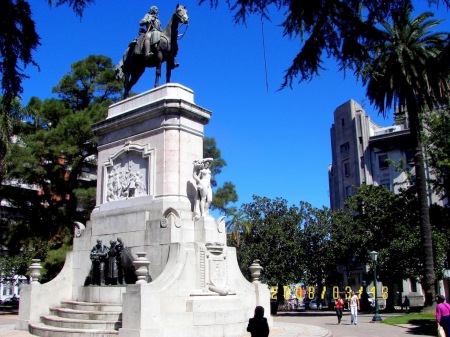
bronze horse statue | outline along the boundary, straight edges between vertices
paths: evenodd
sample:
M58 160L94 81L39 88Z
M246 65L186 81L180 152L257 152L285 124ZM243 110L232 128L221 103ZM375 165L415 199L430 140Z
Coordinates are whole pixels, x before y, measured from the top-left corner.
M189 19L187 13L186 7L178 4L174 13L165 28L161 33L160 40L157 45L157 48L153 56L149 59L146 58L143 52L136 53L136 48L130 45L124 54L116 69L116 77L124 82L124 93L123 98L128 98L130 90L139 79L144 72L146 67L156 67L156 73L154 87L158 87L161 74L161 64L166 61L166 83L170 83L171 73L172 69L176 68L175 61L175 57L178 52L178 28L180 24L187 24ZM145 34L143 31L140 35Z

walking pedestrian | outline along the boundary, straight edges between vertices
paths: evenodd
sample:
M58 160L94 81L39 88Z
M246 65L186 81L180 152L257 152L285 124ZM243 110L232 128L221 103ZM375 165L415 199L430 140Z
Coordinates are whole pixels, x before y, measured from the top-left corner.
M338 299L337 299L335 307L336 313L338 320L338 326L339 324L340 326L343 313L344 305L343 295L341 294L340 294Z
M406 314L407 312L408 314L410 305L410 301L408 297L409 296L405 296L404 301L402 307L405 307Z
M351 313L351 324L353 325L357 325L357 322L358 310L360 310L360 302L358 296L356 295L354 290L352 290L352 295L349 301L349 309Z
M445 332L445 336L450 336L450 304L446 303L446 298L442 295L437 295L436 298L437 305L436 308L436 320L438 324L438 331L441 326Z

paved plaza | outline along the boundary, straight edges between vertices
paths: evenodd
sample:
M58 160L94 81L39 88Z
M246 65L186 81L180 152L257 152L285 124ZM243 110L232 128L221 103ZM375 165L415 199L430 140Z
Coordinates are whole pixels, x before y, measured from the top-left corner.
M337 319L333 312L329 311L323 312L313 312L280 313L274 317L274 326L271 331L270 336L275 337L392 337L435 336L433 329L411 325L405 326L392 326L381 323L372 323L373 314L360 314L358 318L358 325L350 325L350 316L349 312L345 312L341 325L337 325ZM14 330L14 326L17 316L8 314L0 315L0 337L33 337L27 332ZM381 314L382 319L397 314ZM245 337L251 336L246 334Z

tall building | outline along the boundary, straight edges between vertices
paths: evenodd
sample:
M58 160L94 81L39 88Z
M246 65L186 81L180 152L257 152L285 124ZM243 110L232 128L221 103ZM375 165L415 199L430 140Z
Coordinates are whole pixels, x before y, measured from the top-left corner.
M363 184L384 186L395 193L414 182L409 177L414 177L414 168L411 136L407 121L403 114L395 113L395 126L382 127L374 123L366 113L361 105L353 100L348 101L335 109L334 114L334 122L331 128L332 163L329 167L330 206L332 210L342 209L347 198L356 192L354 188ZM435 203L442 204L438 197L429 190L429 204ZM430 178L430 172L427 168L426 173Z
M386 127L379 126L367 115L362 106L353 100L349 100L334 110L334 122L330 130L331 136L332 163L329 168L330 207L334 210L343 209L346 199L355 193L355 188L363 184L384 186L397 194L400 188L413 184L415 172L411 144L413 144L405 113L397 110L394 116L394 125ZM402 285L396 285L392 292L396 298L406 295L412 300L411 305L416 306L423 305L423 292L419 283L413 280L404 280ZM355 283L359 286L365 272L366 267L362 266L352 271ZM434 194L430 187L428 195L430 204L435 203L444 205L438 196ZM439 286L442 292L448 293L449 287L448 278L440 281ZM432 177L430 171L426 168L427 179ZM344 279L344 283L350 281Z

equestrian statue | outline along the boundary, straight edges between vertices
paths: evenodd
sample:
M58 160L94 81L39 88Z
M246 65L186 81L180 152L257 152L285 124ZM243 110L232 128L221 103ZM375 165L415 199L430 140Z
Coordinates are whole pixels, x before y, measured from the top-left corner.
M160 24L158 17L158 10L156 6L152 6L149 11L139 23L146 28L140 28L138 37L130 43L122 58L116 68L116 78L124 81L124 93L123 98L128 98L130 90L137 82L144 72L146 67L155 67L156 71L154 87L158 87L161 74L161 64L166 61L166 83L170 82L172 68L173 69L179 66L174 57L178 54L178 29L180 24L188 24L189 19L187 13L186 7L178 4L175 11L164 30L161 31Z

